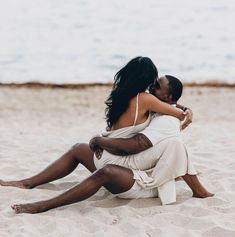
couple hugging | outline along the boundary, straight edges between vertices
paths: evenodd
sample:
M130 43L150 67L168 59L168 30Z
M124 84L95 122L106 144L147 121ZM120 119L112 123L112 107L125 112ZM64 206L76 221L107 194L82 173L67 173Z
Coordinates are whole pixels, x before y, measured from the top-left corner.
M112 90L106 101L106 115L107 127L104 133L91 139L90 144L80 143L75 145L57 160L39 173L29 178L17 181L0 181L0 186L11 186L29 189L64 177L69 174L80 164L84 166L91 172L90 176L77 185L57 196L50 199L28 204L16 204L11 207L17 213L37 213L46 211L53 208L82 201L92 196L103 186L112 193L121 198L133 199L138 198L159 197L162 204L169 204L176 201L175 180L180 177L186 182L193 192L193 197L204 198L215 195L206 190L197 178L195 170L181 138L180 130L188 126L192 119L192 113L189 109L176 103L181 96L183 87L179 79L168 75L158 78L158 71L151 59L144 57L136 57L127 63L115 76Z

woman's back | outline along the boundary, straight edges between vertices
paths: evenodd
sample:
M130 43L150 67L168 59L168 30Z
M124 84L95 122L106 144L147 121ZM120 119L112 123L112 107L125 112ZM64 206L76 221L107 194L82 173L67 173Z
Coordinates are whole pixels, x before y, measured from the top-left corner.
M185 116L184 111L180 109L174 107L166 103L161 101L154 96L148 93L144 92L140 93L131 99L128 106L126 111L122 114L114 125L113 125L111 130L114 130L119 129L125 127L142 124L146 121L148 117L150 112L155 112L159 113L173 116L181 120L183 120ZM136 120L135 122L135 118L136 116Z
M143 93L139 93L138 95L134 97L130 100L129 105L127 109L120 117L117 122L113 125L112 130L115 130L126 127L137 125L144 123L147 119L149 114L149 112L141 102L143 98Z
M107 130L116 130L122 128L140 124L147 120L150 111L162 113L180 117L181 113L175 109L172 109L171 106L164 103L160 101L150 94L145 92L149 86L153 84L158 77L158 72L156 68L150 58L144 57L136 57L126 64L122 69L118 71L114 78L114 82L112 90L105 103L107 106L105 110L107 126ZM136 103L140 106L137 110L137 117L135 112L136 110ZM139 95L140 102L137 103L137 95ZM135 122L135 117L137 118Z

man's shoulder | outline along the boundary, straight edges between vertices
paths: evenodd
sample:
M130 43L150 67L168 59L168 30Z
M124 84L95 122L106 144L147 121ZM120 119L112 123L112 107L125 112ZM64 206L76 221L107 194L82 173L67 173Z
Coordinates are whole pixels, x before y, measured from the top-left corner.
M173 116L169 115L162 114L158 113L151 113L151 120L156 119L154 120L162 119L166 119L180 121L179 119Z
M155 113L151 116L151 120L149 126L148 126L150 130L151 127L155 129L172 129L180 126L180 120L177 118L173 116L168 115L164 115Z

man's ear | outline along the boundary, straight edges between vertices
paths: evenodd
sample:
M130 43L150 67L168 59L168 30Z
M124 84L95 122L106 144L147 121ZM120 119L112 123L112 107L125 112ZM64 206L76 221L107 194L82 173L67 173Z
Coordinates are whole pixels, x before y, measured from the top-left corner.
M172 99L172 95L167 95L166 98L167 103L171 103L169 104L173 103Z

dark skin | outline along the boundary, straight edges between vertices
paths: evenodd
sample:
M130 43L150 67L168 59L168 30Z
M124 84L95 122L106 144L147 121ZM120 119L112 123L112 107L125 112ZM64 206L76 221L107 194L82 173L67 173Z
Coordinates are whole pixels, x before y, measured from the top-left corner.
M131 169L115 165L108 165L96 171L93 157L94 153L90 148L88 144L76 144L67 152L41 172L29 178L17 181L6 181L0 180L0 186L10 186L29 189L64 177L71 173L80 163L93 173L86 179L79 184L73 187L67 191L51 199L46 200L33 203L19 204L12 205L12 209L17 213L30 213L32 214L46 211L57 207L79 202L88 198L93 195L103 186L111 192L115 194L124 192L130 189L134 185L133 173ZM198 183L197 177L188 176L185 180L192 190L195 197L203 198L208 196L208 192L201 186Z
M136 154L145 150L153 146L153 145L149 140L144 134L139 133L131 138L116 138L96 137L92 138L89 144L91 148L95 153L97 158L99 159L101 158L103 149L107 151L112 154L122 156L133 154ZM157 86L153 85L150 89L150 93L157 97L159 99L167 103L175 105L176 101L172 101L172 97L169 92L169 83L167 77L161 77L158 81L159 85ZM183 179L191 189L193 193L193 197L202 198L211 197L215 195L206 190L202 185L198 179L196 175L189 175L187 174L176 179ZM186 116L185 120L181 123L181 129L186 128L192 121L192 111L187 108L186 111ZM177 107L183 110L186 108L182 105L176 104Z
M92 138L89 144L92 150L96 153L96 157L99 158L102 156L102 150L105 150L112 154L117 155L123 156L132 154L136 154L145 150L153 146L151 142L144 134L139 133L134 136L130 138L115 138L99 137L99 136ZM172 97L169 92L169 83L167 77L162 77L157 81L158 85L156 86L154 85L150 87L150 93L159 99L169 104L174 104L177 102L172 100ZM186 116L187 122L184 121L182 129L188 126L192 121L192 112L190 109L186 109L189 116ZM177 104L177 108L184 109L185 108L181 105Z
M93 153L88 144L76 144L67 152L44 170L36 175L29 178L17 181L6 181L0 180L0 186L9 186L28 189L65 177L69 174L80 164L84 165L92 174L86 179L79 184L73 187L67 191L51 199L41 201L33 203L21 204L16 204L11 206L15 213L29 213L33 214L47 211L53 208L79 202L88 198L93 195L103 186L112 193L115 194L124 192L130 189L134 183L133 174L132 170L127 168L116 165L107 165L101 169L97 170L94 164Z

